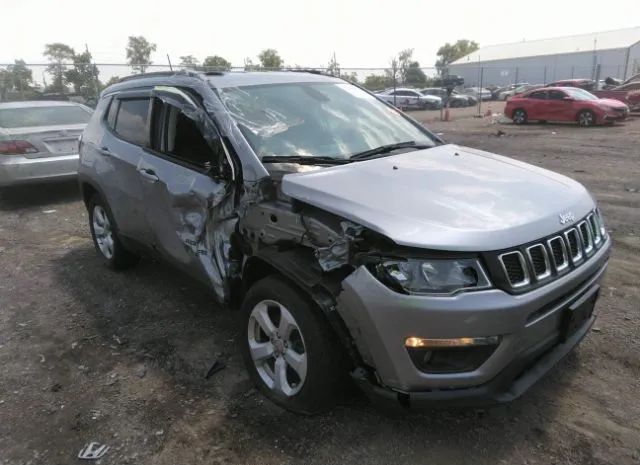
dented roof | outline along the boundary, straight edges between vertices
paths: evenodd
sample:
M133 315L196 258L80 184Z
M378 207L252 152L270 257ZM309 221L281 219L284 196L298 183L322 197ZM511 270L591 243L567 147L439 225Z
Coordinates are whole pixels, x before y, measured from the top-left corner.
M453 62L452 65L470 63L539 56L543 56L600 50L628 48L640 42L640 27L630 28L577 35L526 41L481 47L480 49Z

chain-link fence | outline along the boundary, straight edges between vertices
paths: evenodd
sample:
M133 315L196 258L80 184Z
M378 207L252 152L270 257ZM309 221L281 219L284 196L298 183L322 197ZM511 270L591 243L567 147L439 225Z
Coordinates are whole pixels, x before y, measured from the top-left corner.
M249 70L256 71L271 71L272 69L254 65L225 68L151 64L135 65L119 63L31 63L18 62L11 64L0 64L0 101L9 101L43 99L55 99L76 100L93 106L103 88L130 74L189 69L210 72L218 71L237 72ZM479 87L491 90L517 83L546 84L562 79L591 79L597 81L609 77L622 79L627 71L623 64L584 66L573 66L569 64L554 66L479 66L468 63L451 67L448 73L461 76L465 81L460 90ZM295 66L278 69L289 71L312 70L341 77L359 84L372 91L408 87L418 89L441 86L439 70L434 67L381 68L343 67L337 68Z

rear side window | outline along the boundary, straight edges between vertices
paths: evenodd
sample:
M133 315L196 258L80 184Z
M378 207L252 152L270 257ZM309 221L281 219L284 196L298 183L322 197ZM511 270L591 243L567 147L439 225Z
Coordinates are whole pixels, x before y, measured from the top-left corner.
M535 99L539 99L541 100L546 99L546 92L544 91L537 91L530 94L529 94L528 98Z
M567 95L563 92L555 90L551 90L550 92L549 90L549 99L552 100L563 100L566 96Z
M115 132L123 139L136 145L145 146L149 145L148 119L150 98L137 98L135 99L122 99L120 100L114 128Z
M11 108L0 109L0 127L11 128L65 125L85 124L90 120L91 112L79 106L64 106L59 106Z

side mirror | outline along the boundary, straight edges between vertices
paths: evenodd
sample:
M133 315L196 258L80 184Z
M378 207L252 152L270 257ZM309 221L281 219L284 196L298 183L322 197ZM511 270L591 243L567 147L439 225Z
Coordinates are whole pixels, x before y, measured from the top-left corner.
M571 102L575 100L572 97L566 96L562 98L564 99L562 100L569 102Z

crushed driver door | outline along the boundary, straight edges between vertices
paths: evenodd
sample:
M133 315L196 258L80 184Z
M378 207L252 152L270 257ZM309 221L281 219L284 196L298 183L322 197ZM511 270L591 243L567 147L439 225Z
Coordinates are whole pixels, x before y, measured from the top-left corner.
M224 175L221 166L227 162L228 153L215 127L206 113L186 89L161 86L152 90L152 148L146 151L139 169L139 173L146 200L146 215L154 236L154 246L159 253L196 278L211 286L221 301L228 299L229 237L233 229L233 175Z

